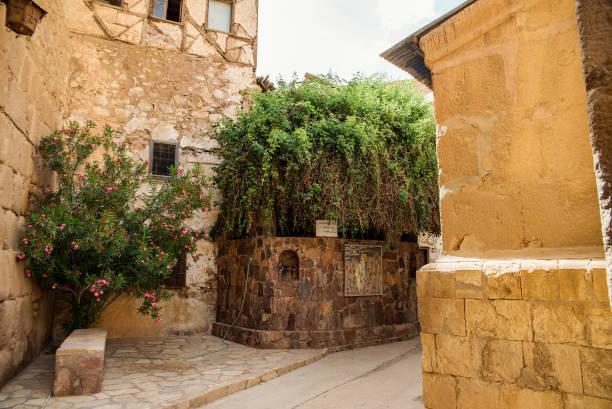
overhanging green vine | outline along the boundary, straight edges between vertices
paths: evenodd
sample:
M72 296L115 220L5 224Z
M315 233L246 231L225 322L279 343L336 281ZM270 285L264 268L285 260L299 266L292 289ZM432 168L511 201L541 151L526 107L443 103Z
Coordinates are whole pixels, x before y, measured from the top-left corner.
M313 236L316 218L337 220L342 237L377 238L393 234L416 236L420 231L439 232L437 167L435 144L435 124L431 106L411 82L385 83L382 79L357 77L347 82L330 76L302 82L280 83L276 91L254 94L249 109L239 112L236 120L224 119L211 130L220 145L216 153L224 160L216 169L215 184L220 193L220 215L213 232L216 238L233 239L262 234L285 236Z

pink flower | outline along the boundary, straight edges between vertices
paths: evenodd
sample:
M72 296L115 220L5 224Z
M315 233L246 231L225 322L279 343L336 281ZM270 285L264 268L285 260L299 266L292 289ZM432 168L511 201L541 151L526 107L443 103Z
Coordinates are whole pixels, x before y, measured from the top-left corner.
M48 276L45 272L43 275L43 278L47 278Z
M17 258L18 260L22 260L26 257L24 253L19 253L18 255L17 253Z
M31 277L31 271L28 269L25 270L25 274L27 277Z
M73 240L72 245L73 249L77 249L79 248L78 244L76 244Z
M100 298L95 299L99 302L101 301Z
M40 218L38 219L42 220L46 218L46 215L45 214L41 214Z
M181 175L184 173L183 169L178 169L178 174Z
M50 254L52 252L53 248L51 246L47 245L46 244L44 251L48 254Z
M63 223L60 225L60 231L64 229L66 225L67 224Z
M53 289L55 289L57 286L57 284L55 283L50 287Z

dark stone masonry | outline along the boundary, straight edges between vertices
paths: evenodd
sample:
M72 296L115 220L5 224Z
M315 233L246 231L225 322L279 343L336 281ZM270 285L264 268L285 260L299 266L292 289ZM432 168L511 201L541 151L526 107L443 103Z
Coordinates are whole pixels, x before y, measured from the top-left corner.
M330 238L255 238L220 242L218 257L218 296L216 321L213 325L213 335L223 336L239 312L245 286L247 268L252 257L245 303L242 313L228 335L227 339L247 345L263 348L322 348L342 349L405 340L418 335L419 329L416 306L416 269L422 265L416 243L393 241L365 241ZM364 244L382 247L382 295L364 296L344 296L344 250L345 244Z

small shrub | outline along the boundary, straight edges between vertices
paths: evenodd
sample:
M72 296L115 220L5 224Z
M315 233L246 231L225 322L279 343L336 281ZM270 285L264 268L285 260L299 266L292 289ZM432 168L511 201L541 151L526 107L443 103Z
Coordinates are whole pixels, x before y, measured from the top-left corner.
M65 293L70 301L70 319L63 324L67 332L77 328L87 328L94 323L104 309L122 293L129 292L143 300L138 312L150 316L157 321L161 320L161 302L170 298L173 293L164 288L163 282L171 274L180 254L194 252L196 240L203 237L202 233L190 231L182 226L198 210L206 210L210 207L207 181L199 169L173 171L169 179L159 183L148 180L148 165L129 158L126 146L116 141L113 130L106 126L101 134L93 133L95 125L89 122L82 127L73 122L66 127L42 139L37 149L45 166L57 173L57 189L30 197L30 212L27 216L25 234L19 259L26 259L26 275L34 277L45 287Z
M224 160L216 169L215 183L220 193L220 216L214 229L215 238L236 239L267 231L280 236L313 236L315 219L337 219L340 235L352 238L380 238L386 235L407 235L414 238L421 232L439 232L437 167L435 137L435 125L432 108L423 95L409 82L386 83L379 78L355 78L348 82L330 76L297 83L280 83L278 90L254 95L249 110L239 112L236 120L224 119L212 130L219 144L217 154Z

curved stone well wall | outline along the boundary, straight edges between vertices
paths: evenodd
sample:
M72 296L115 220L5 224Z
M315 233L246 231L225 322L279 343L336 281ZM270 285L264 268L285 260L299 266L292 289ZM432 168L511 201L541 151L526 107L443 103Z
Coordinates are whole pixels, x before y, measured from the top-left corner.
M264 348L295 348L326 347L341 348L368 345L412 338L419 333L416 305L416 274L418 255L416 243L385 241L357 241L333 238L256 238L219 243L217 319L213 326L213 334L223 336L237 315L242 301L249 258L253 257L243 312L228 335L228 339L248 345ZM382 247L382 295L345 296L344 285L345 274L344 257L345 244L378 245ZM298 258L298 276L283 273L284 264L280 257L294 251Z

